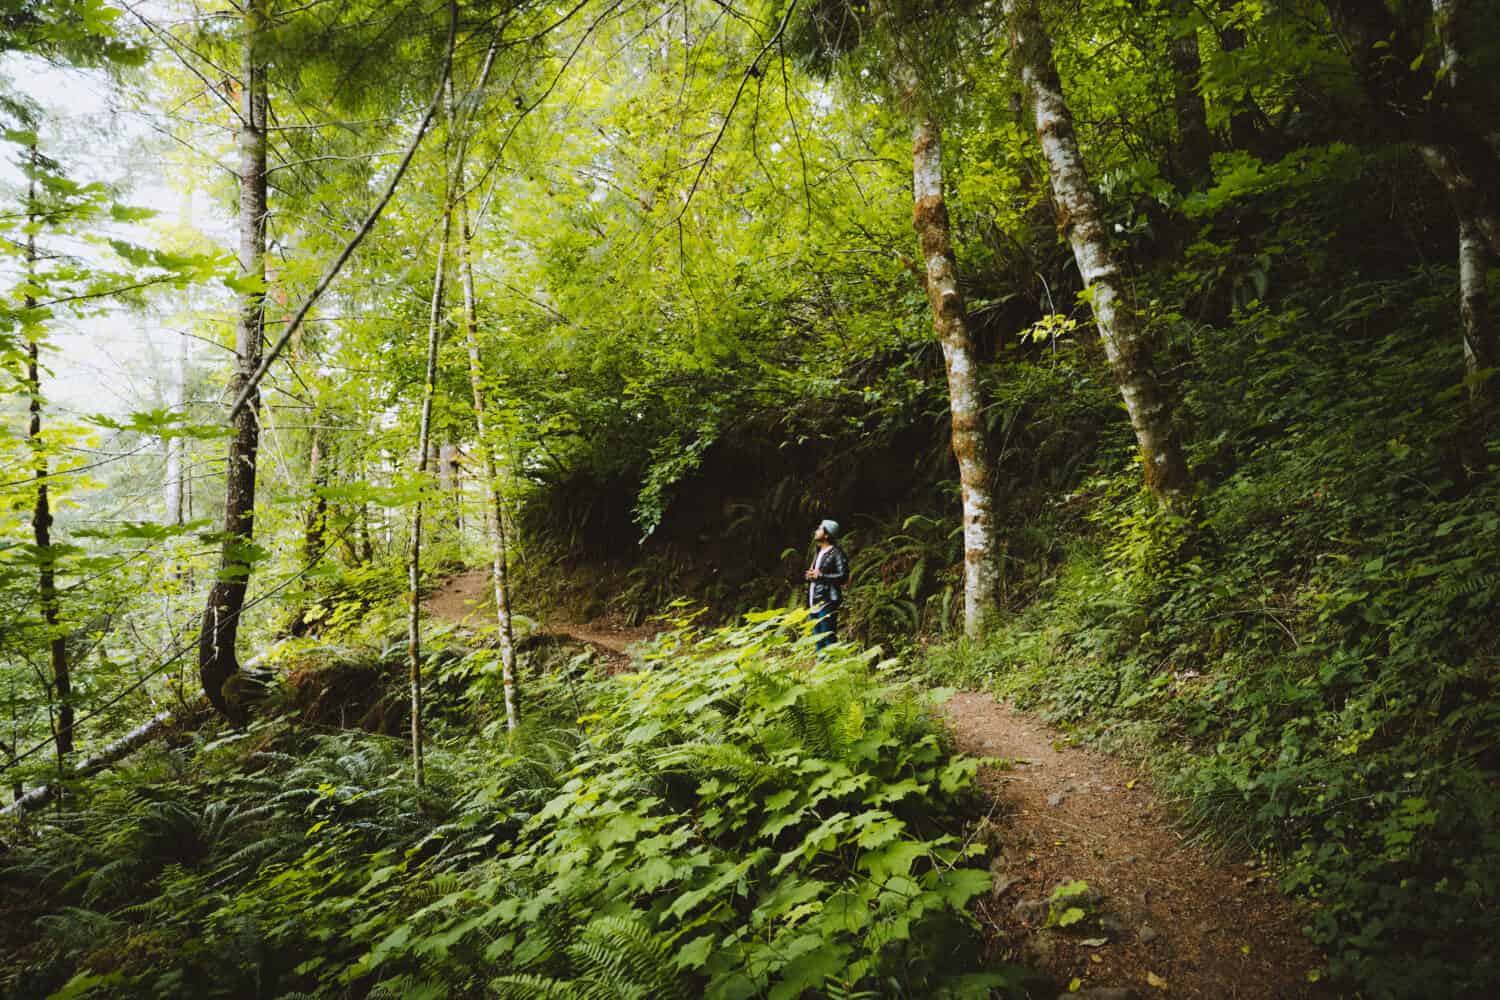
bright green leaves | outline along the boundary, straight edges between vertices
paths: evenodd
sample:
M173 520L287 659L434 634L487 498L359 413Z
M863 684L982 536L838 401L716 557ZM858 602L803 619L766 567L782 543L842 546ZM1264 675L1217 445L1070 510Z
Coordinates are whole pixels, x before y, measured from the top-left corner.
M454 954L482 935L496 988L507 995L531 986L562 990L592 982L609 968L619 984L653 984L650 995L797 997L835 981L872 987L886 975L915 976L913 988L930 992L970 970L977 957L963 911L990 881L946 831L972 787L974 762L944 754L927 719L872 682L862 656L806 666L792 618L763 617L700 639L689 632L663 635L647 655L651 668L597 689L585 715L589 728L566 780L495 855L476 898L462 892L426 908L379 939L360 968L416 970L424 959ZM603 919L632 940L624 966L597 948L567 943L601 935ZM948 955L957 943L961 957L952 967L929 968L923 956L936 947ZM387 865L365 882L368 891L398 874Z

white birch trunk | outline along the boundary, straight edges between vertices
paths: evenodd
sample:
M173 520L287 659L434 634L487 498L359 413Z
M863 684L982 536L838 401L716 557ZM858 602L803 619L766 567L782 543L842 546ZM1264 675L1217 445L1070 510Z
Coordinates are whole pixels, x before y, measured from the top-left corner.
M458 206L460 227L459 257L464 301L464 321L470 381L479 451L489 495L486 511L487 528L491 544L491 566L502 669L502 679L507 728L513 732L519 723L515 652L509 592L507 543L503 514L503 493L491 440L477 331L477 305L474 288L469 225L466 202L461 199Z
M1471 219L1461 218L1459 224L1460 311L1463 326L1464 354L1471 400L1478 402L1494 394L1486 385L1494 376L1486 374L1499 363L1495 332L1489 318L1487 283L1487 273L1491 257L1488 246Z
M1048 166L1060 228L1066 232L1091 303L1099 333L1134 430L1143 463L1146 486L1167 506L1177 506L1191 486L1187 464L1173 429L1167 405L1151 367L1151 344L1129 292L1119 260L1109 241L1096 192L1091 186L1053 59L1051 41L1042 22L1037 0L1003 0L1020 60L1022 77L1031 101L1037 135Z
M166 445L165 493L166 525L181 526L185 521L185 488L184 475L186 438L180 435L167 438ZM172 414L182 419L186 398L188 344L186 336L180 336L169 392L168 404Z
M410 733L415 783L420 787L425 781L423 737L423 699L420 643L421 613L420 597L423 502L419 495L413 514L408 561L409 600L408 639L411 720ZM419 483L425 478L428 470L432 411L443 317L448 249L452 212L448 197L445 193L444 216L438 248L429 319L425 372L417 451L417 476Z
M993 491L994 464L985 431L974 345L959 284L944 193L941 130L936 118L924 116L914 128L913 153L914 227L918 233L923 254L926 288L936 333L943 350L949 391L952 447L960 471L965 561L965 633L976 636L994 608L1001 574L995 533Z

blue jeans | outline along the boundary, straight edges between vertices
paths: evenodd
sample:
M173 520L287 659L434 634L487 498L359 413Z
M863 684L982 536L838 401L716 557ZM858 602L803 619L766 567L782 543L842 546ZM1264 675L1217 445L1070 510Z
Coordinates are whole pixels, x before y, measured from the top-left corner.
M838 640L836 634L837 629L838 605L825 604L815 608L811 612L811 616L814 622L812 633L817 636L816 649L820 651Z

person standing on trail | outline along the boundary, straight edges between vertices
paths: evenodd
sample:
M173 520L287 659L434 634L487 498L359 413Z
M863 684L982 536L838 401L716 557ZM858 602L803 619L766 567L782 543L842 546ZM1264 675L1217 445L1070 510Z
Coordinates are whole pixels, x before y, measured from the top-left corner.
M812 565L803 575L809 583L808 599L814 621L813 633L818 636L816 648L821 650L836 641L838 612L849 575L849 563L846 555L833 539L840 533L840 524L830 519L823 519L815 529L813 537L818 546Z

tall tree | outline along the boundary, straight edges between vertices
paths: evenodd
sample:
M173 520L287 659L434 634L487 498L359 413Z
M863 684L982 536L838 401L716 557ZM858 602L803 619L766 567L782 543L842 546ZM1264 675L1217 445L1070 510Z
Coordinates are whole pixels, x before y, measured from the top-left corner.
M235 645L252 565L257 450L259 445L259 394L254 382L262 361L266 270L268 89L267 85L266 0L245 0L240 13L240 73L239 100L234 122L237 133L239 200L238 229L239 282L234 371L229 384L230 398L247 400L233 416L225 473L226 494L218 574L209 592L201 624L198 655L200 679L210 703L227 718L239 724L245 717L245 705L226 685L239 671Z
M181 434L170 434L164 440L166 464L164 480L165 523L170 526L181 527L187 519L186 510L187 488L185 465L187 437ZM183 418L186 399L188 364L188 339L182 335L178 340L168 391L168 405L175 417Z
M1459 307L1463 336L1463 349L1470 400L1484 411L1496 394L1492 373L1500 364L1500 338L1489 315L1488 272L1493 256L1473 212L1455 200L1458 241ZM1433 0L1432 4L1437 35L1441 51L1441 85L1455 105L1472 117L1479 89L1465 58L1466 30L1472 30L1469 6L1462 0ZM1493 146L1500 133L1500 123L1491 122L1488 138Z
M421 490L413 510L408 557L408 650L410 689L410 738L415 782L420 786L425 782L425 764L423 742L423 697L421 659L421 608L420 591L422 579L421 548L425 484L430 458L431 426L443 322L452 215L452 185L444 184L442 218L430 307L418 435L416 476Z
M1430 7L1414 4L1399 21L1382 1L1326 0L1332 24L1346 48L1368 96L1398 136L1414 142L1428 168L1447 193L1457 221L1459 309L1463 330L1463 351L1472 402L1481 403L1492 393L1486 375L1500 363L1500 345L1488 316L1487 273L1491 260L1500 250L1500 130L1494 120L1495 102L1484 100L1484 91L1465 60L1472 11L1463 0L1433 0ZM1423 48L1435 36L1440 51L1438 72L1427 69Z
M67 652L66 637L61 630L56 577L56 552L51 541L50 469L42 433L43 402L38 337L34 326L38 304L35 293L38 256L36 233L43 213L37 197L38 178L43 166L34 137L28 151L27 235L25 251L27 289L24 299L27 361L26 382L29 394L27 439L32 453L36 488L31 521L38 568L38 600L47 639L51 685L58 705L55 742L59 773L66 771L68 757L74 752L74 708L72 702L72 682Z
M878 25L891 41L890 80L906 114L912 119L912 167L913 223L922 253L923 280L935 332L943 353L948 386L952 450L959 466L964 538L964 624L966 635L977 635L995 606L1001 575L1000 554L995 533L994 460L985 431L977 352L960 283L944 184L942 129L938 102L923 74L914 36L921 30L921 21L880 1L870 7Z
M1173 82L1173 107L1176 123L1178 152L1176 165L1183 181L1191 185L1207 174L1212 149L1212 136L1209 129L1207 111L1200 87L1202 64L1198 35L1199 26L1195 6L1187 0L1175 0L1168 12L1171 26L1169 50Z
M474 285L470 224L466 201L460 197L458 204L459 220L459 261L463 293L463 317L477 444L489 497L486 506L486 528L490 539L491 574L502 669L502 681L508 730L514 731L519 723L515 646L510 601L508 548L504 516L504 495L495 455L478 338L477 300Z
M1001 0L1010 25L1021 77L1029 97L1036 131L1049 170L1059 226L1067 233L1105 350L1134 430L1143 464L1146 487L1168 506L1178 505L1190 488L1189 468L1172 424L1166 398L1152 367L1150 337L1130 293L1119 258L1109 239L1097 194L1089 179L1055 63L1051 40L1043 23L1037 0Z
M490 567L500 655L507 728L513 732L519 724L519 703L509 575L509 549L504 516L504 493L496 456L479 342L478 301L475 288L471 222L468 209L466 166L472 109L482 99L493 69L500 35L495 34L488 49L465 109L471 113L461 115L450 99L449 124L455 143L453 175L458 188L454 206L458 216L457 261L463 297L462 315L477 446L488 497L485 509L485 523L490 545Z
M1456 106L1450 99L1453 90L1437 77L1423 53L1425 41L1438 29L1445 56L1438 62L1448 63L1448 51L1453 51L1453 66L1466 98L1475 94L1458 53L1462 52L1463 5L1457 2L1437 4L1442 16L1435 27L1426 4L1407 4L1399 21L1382 0L1325 0L1330 19L1372 104L1383 113L1383 123L1396 135L1415 144L1429 168L1452 200L1457 216L1468 219L1494 253L1500 253L1500 150L1492 105L1476 116L1474 107Z

